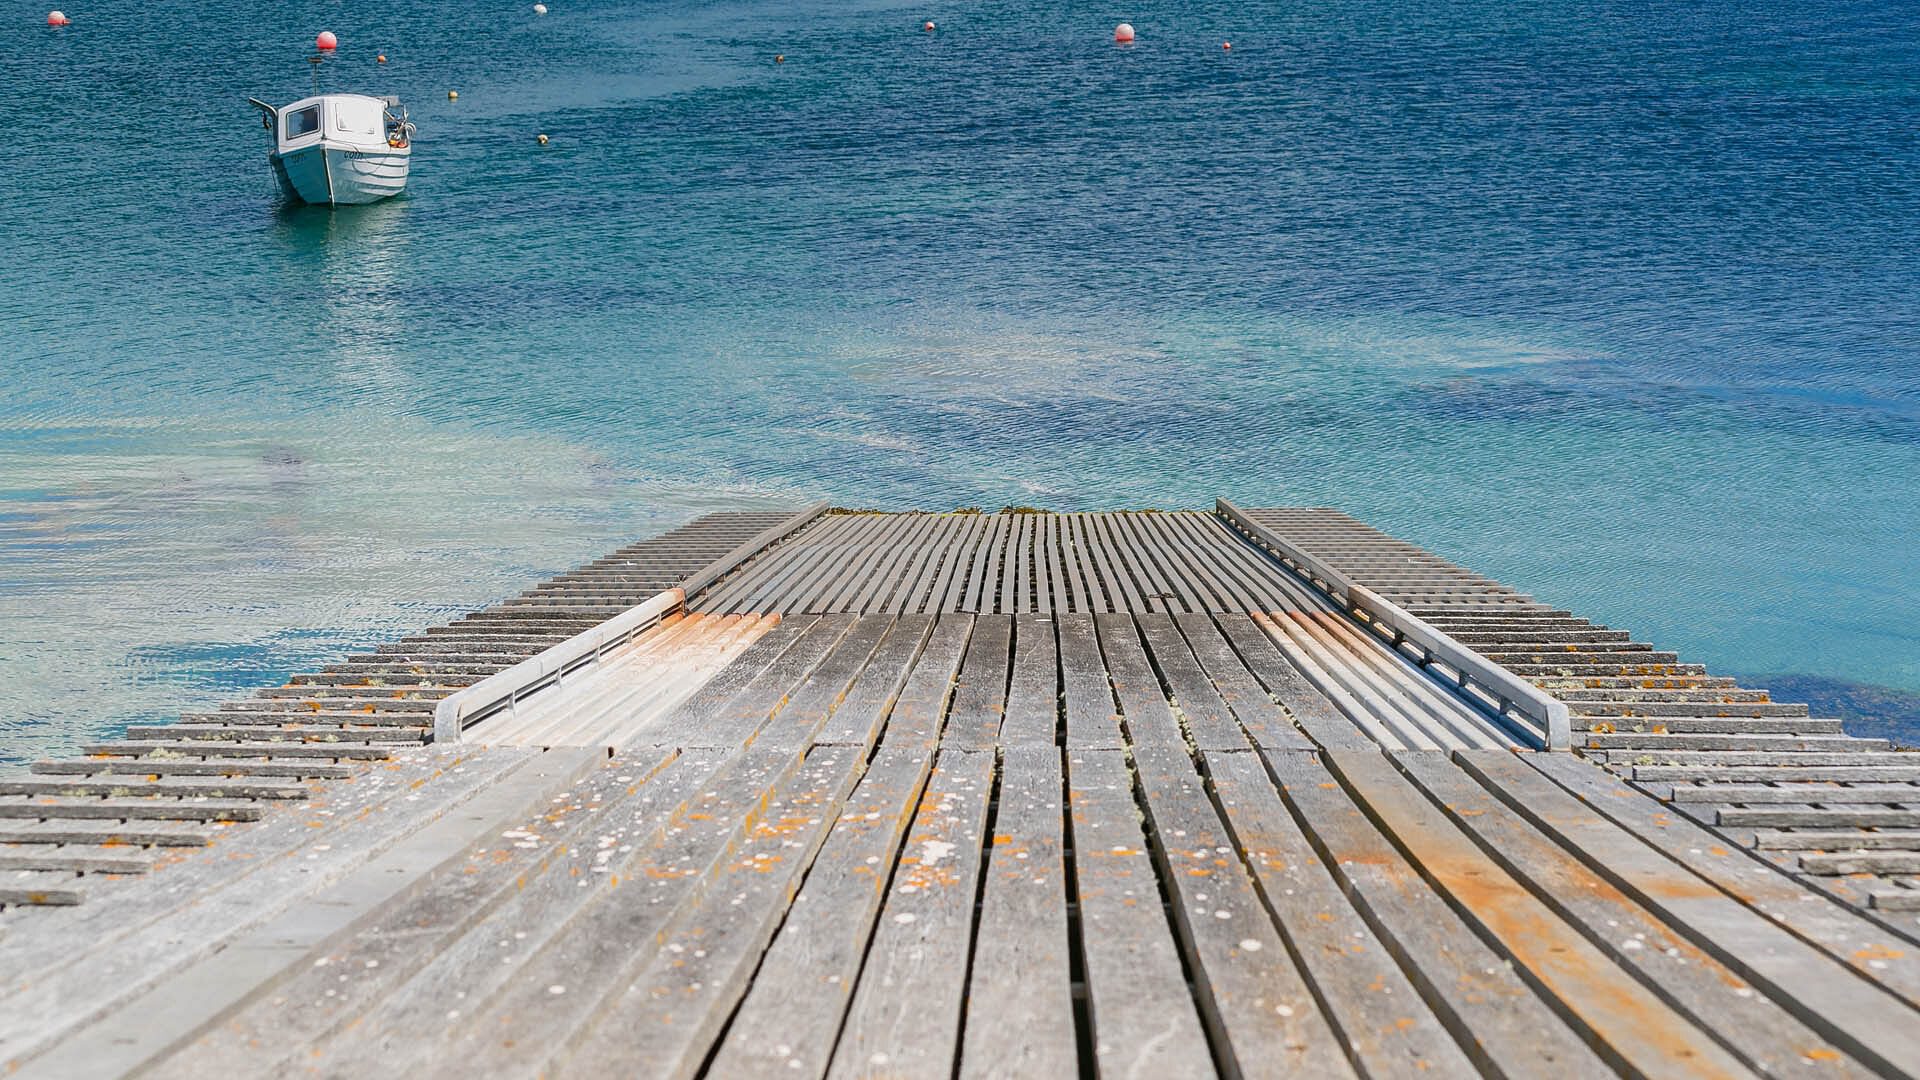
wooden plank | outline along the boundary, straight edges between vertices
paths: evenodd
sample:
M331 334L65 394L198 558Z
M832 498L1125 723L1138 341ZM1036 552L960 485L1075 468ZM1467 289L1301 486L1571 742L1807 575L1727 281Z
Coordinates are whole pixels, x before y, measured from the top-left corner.
M1487 792L1442 754L1405 753L1394 756L1395 764L1508 872L1522 881L1563 919L1576 924L1617 965L1634 973L1750 1067L1767 1076L1871 1076L1803 1024L1749 987L1747 983L1637 904Z
M139 799L58 800L57 799L0 799L0 820L192 821L215 822L258 820L266 811L260 803L240 800L219 800Z
M99 798L126 799L150 795L183 798L301 800L310 795L307 787L294 781L169 780L146 780L135 778L75 779L0 779L0 796Z
M994 779L994 753L942 750L897 864L828 1075L832 1077L952 1077L958 1045L987 811Z
M1317 634L1330 652L1344 649L1350 670L1366 681L1376 694L1392 702L1410 721L1448 745L1507 746L1531 745L1544 739L1544 732L1529 732L1527 742L1518 741L1510 727L1519 722L1491 716L1467 704L1454 684L1418 667L1403 653L1395 650L1371 631L1362 630L1346 616L1329 612L1299 620L1302 626Z
M966 1001L961 1077L1068 1076L1078 1073L1064 858L1063 774L1059 750L1050 744L1010 746L1004 751L989 865L983 885L980 919Z
M1129 558L1136 562L1139 572L1136 579L1141 581L1148 603L1148 610L1170 612L1198 609L1190 601L1187 590L1178 573L1176 563L1160 551L1152 536L1146 533L1140 523L1142 513L1129 512L1112 515L1111 521L1117 538L1125 545Z
M1144 528L1158 534L1162 548L1177 555L1183 574L1191 584L1195 611L1230 610L1252 610L1252 605L1239 596L1234 582L1218 568L1216 546L1208 535L1194 530L1193 523L1200 515L1183 512L1142 516Z
M816 616L770 617L778 621L749 647L725 666L698 691L674 709L660 724L658 730L667 733L698 731L712 717L723 709L774 662L815 620Z
M1014 546L1009 563L1009 587L1002 588L1002 604L997 610L1004 613L1023 613L1032 611L1029 558L1031 550L1034 514L1015 514ZM1011 597L1011 604L1006 603Z
M1155 575L1122 526L1123 515L1116 513L1094 514L1093 524L1103 543L1108 546L1109 556L1121 578L1122 589L1129 593L1129 612L1166 610L1161 595L1167 592L1165 585Z
M656 731L660 742L687 748L736 749L747 745L786 703L792 693L832 650L856 621L852 615L828 615L819 617L765 669L719 710L704 716L690 716L677 708L674 715L682 718L682 724L663 723Z
M1375 745L1315 687L1304 678L1273 642L1247 615L1221 614L1214 621L1248 669L1291 716L1294 722L1316 744L1323 747L1369 747Z
M466 1061L485 1059L492 1073L523 1076L540 1068L558 1046L575 1038L597 1004L630 982L653 953L650 948L608 948L608 942L660 942L684 919L712 874L772 806L783 803L802 761L788 751L748 749L740 753L630 856L613 861L610 875L627 885L585 890L593 899L567 921L565 931L517 964L497 964L500 984L484 993L470 993L460 1018L442 1025L432 1038L411 1037L403 1050L418 1057L404 1067L425 1068L440 1075L464 1074ZM397 1047L388 1046L382 1059L392 1064Z
M1086 590L1084 603L1077 605L1074 611L1091 613L1115 610L1115 606L1109 599L1108 588L1098 564L1099 553L1094 550L1096 546L1087 529L1086 514L1067 514L1067 524L1075 569L1085 580Z
M963 530L963 520L952 515L935 515L934 525L924 542L920 556L903 577L903 583L888 600L885 610L894 613L922 610L929 595L938 595L943 579Z
M1290 808L1309 835L1324 865L1333 870L1354 906L1420 990L1421 995L1480 1069L1511 1077L1554 1076L1606 1077L1614 1074L1520 978L1501 955L1492 950L1420 876L1312 755L1261 751Z
M1005 711L1015 615L983 615L975 616L974 629L956 685L946 725L941 734L941 745L955 749L982 750L996 747Z
M758 610L823 611L829 608L826 597L839 569L872 557L875 539L885 529L888 519L880 515L855 514L841 516L842 529L830 537L823 534L804 551L796 549L789 555L792 565L784 569L782 576L755 597Z
M598 735L586 744L618 750L634 743L648 743L658 740L662 723L673 709L700 690L732 660L765 633L767 616L755 615L739 616L727 615L700 639L689 643L687 648L667 658L657 670L626 668L621 675L637 691L625 701L592 720Z
M1707 784L1699 786L1674 786L1669 800L1675 802L1706 802L1722 804L1804 804L1828 805L1920 803L1920 789L1905 785L1817 785L1795 784L1780 786L1749 784Z
M921 599L934 585L940 560L951 543L955 521L951 515L929 515L929 527L919 536L915 556L901 569L898 585L890 591L881 593L868 610L898 613L908 610L909 606L918 607Z
M888 548L883 557L868 575L864 584L842 605L841 610L857 612L884 610L886 602L896 588L904 586L907 575L911 573L919 558L928 550L929 540L939 520L935 515L913 514L902 516L898 526L888 538Z
M0 953L0 1002L17 993L31 994L37 1006L54 1004L71 973L95 971L87 966L105 954L131 966L107 968L100 985L74 984L75 1001L100 1003L107 992L148 973L141 964L152 961L158 969L189 962L233 931L269 916L305 882L351 867L367 855L352 845L399 833L450 810L484 786L529 762L526 752L427 748L378 766L350 783L330 785L321 798L270 816L250 828L214 827L215 849L188 855L137 890L103 890L81 911L63 919L57 931L14 939ZM0 1055L9 1051L9 1037L0 1030ZM10 1010L0 1008L0 1028L4 1030ZM392 814L396 804L407 806L408 814ZM125 816L126 808L113 807L108 812Z
M21 905L56 907L77 905L83 902L86 892L79 876L73 872L51 871L29 871L25 872L9 872L0 877L0 906Z
M1154 842L1153 852L1170 899L1176 931L1191 962L1195 992L1224 1071L1326 1077L1355 1075L1344 1052L1262 903L1183 746L1175 744L1136 744L1133 753Z
M819 600L813 605L824 611L834 612L850 610L858 606L852 602L863 590L882 580L888 567L905 553L906 546L903 542L907 534L924 522L920 516L871 514L875 525L874 530L864 536L860 548L853 558L832 560L815 570L812 575L820 581Z
M1729 852L1700 830L1590 765L1563 754L1516 755L1497 751L1468 751L1455 757L1483 786L1622 891L1848 1053L1879 1069L1920 1060L1920 1029L1914 1009L1879 979L1908 980L1914 964L1910 951L1867 920L1852 916L1853 937L1841 956L1823 952L1783 926L1802 921L1797 910L1839 907L1744 854ZM1737 878L1715 874L1714 883L1754 895L1743 879L1766 883L1766 915L1701 879L1702 856L1718 861L1722 852L1747 863ZM1571 775L1572 788L1557 785L1536 769L1557 767L1560 759L1600 775L1596 783ZM1670 858L1662 837L1683 842L1678 853L1687 866ZM1774 889L1775 880L1791 885L1790 892Z
M1084 522L1090 544L1103 571L1107 576L1108 589L1113 599L1113 609L1118 612L1134 612L1154 609L1142 593L1152 590L1135 579L1132 565L1127 561L1125 549L1115 540L1111 529L1110 514L1096 513L1087 516Z
M191 1080L206 1076L291 1075L348 1031L357 1041L407 1040L409 1028L437 1030L460 1004L501 960L501 937L526 950L528 935L554 932L544 913L582 901L578 880L598 881L612 851L654 816L662 818L710 777L723 758L720 751L649 750L601 764L533 814L473 843L453 862L286 974L269 995L258 995L151 1070L152 1080Z
M1920 831L1906 830L1875 831L1863 830L1763 830L1755 836L1755 846L1762 849L1776 849L1811 851L1876 849L1920 850Z
M600 661L566 678L561 685L546 688L510 710L504 710L470 724L461 738L485 745L586 745L597 729L605 726L599 719L652 684L652 679L641 682L632 677L633 666L654 664L662 657L683 656L689 643L700 639L708 629L730 618L739 627L739 616L670 615Z
M1258 747L1281 750L1311 750L1314 744L1296 728L1287 713L1252 674L1230 644L1222 637L1211 615L1203 613L1175 615L1174 620L1198 663L1216 692L1229 708L1241 729Z
M1361 1071L1373 1076L1468 1076L1477 1072L1363 918L1354 909L1283 804L1259 757L1247 752L1206 753L1207 772L1239 848L1257 878L1268 910L1285 932L1300 963Z
M975 616L961 614L940 616L907 681L894 704L879 738L883 745L932 749L938 742L952 688L970 637Z
M967 515L966 525L952 556L951 565L943 572L944 584L931 595L924 610L929 613L958 612L966 595L975 560L980 554L982 539L989 524L989 516L982 514Z
M1726 827L1825 827L1849 825L1864 828L1912 827L1920 826L1920 807L1909 809L1852 806L1819 808L1769 807L1724 808L1719 810L1717 824Z
M78 759L34 762L32 769L36 774L105 777L120 776L268 777L287 779L349 779L356 771L355 766L330 763L310 758L276 762L244 759L222 758L194 760L155 760L82 758Z
M734 611L759 612L764 610L768 599L783 582L796 572L796 565L820 548L836 541L852 523L848 517L833 515L822 518L800 533L746 564L736 573L712 586L705 594L693 600L691 606L696 610L714 612Z
M63 846L34 844L30 845L7 845L0 848L0 883L18 880L12 876L19 873L48 871L74 873L119 874L136 874L145 872L153 866L152 857L141 853L115 852L67 845Z
M1015 615L1014 658L1005 715L999 738L1004 746L1056 746L1059 728L1060 693L1054 619L1047 616Z
M683 920L652 947L653 961L621 992L597 1011L591 1028L574 1048L554 1047L551 1072L565 1076L604 1077L630 1073L643 1062L649 1075L689 1080L698 1074L730 1014L745 992L755 966L859 774L864 759L857 747L818 747L724 865L716 870Z
M1255 612L1251 619L1266 632L1296 669L1375 743L1390 748L1438 748L1444 744L1416 720L1404 713L1393 699L1383 694L1356 670L1355 657L1318 639L1300 620L1285 612L1273 617Z
M123 1053L98 1029L84 1026L141 996L192 1012L198 998L177 993L148 995L202 962L219 962L229 944L291 911L313 919L313 894L366 866L389 849L436 830L485 827L490 817L472 809L494 801L497 813L516 812L585 764L585 755L543 757L521 750L494 750L483 753L430 751L382 776L363 777L366 795L357 799L346 791L330 797L337 820L314 823L319 807L286 813L147 878L140 887L100 892L57 933L9 943L4 953L6 992L0 1011L0 1061L22 1061L66 1047L87 1048L102 1061ZM292 958L272 955L267 974L251 970L243 953L233 953L245 979L226 971L223 994L235 992L277 970ZM378 883L387 895L403 880L390 877ZM71 1066L52 1073L73 1075Z
M1181 722L1194 746L1202 750L1247 749L1249 744L1225 699L1196 659L1170 614L1149 613L1137 617L1140 633L1151 651L1155 665L1177 704Z
M1063 595L1058 607L1065 611L1064 586L1057 578L1055 554L1055 535L1057 527L1057 515L1048 514L1040 518L1035 537L1035 610L1042 614L1051 614L1055 607L1055 593Z
M84 844L175 847L199 847L207 845L216 830L206 826L188 823L129 824L120 822L58 821L39 821L0 826L0 843Z
M1164 611L1173 612L1205 611L1218 606L1218 602L1211 598L1195 573L1188 554L1180 545L1168 543L1164 534L1153 522L1167 515L1156 513L1131 513L1121 516L1120 521L1133 538L1136 548L1156 568L1156 572L1165 587Z
M853 559L831 560L812 572L811 577L820 581L819 599L809 605L825 612L840 613L861 611L875 588L887 580L889 570L910 551L909 537L924 524L924 515L873 514L876 528L864 537L859 553Z
M894 622L891 616L858 616L845 635L802 683L793 689L787 703L757 735L754 744L798 751L808 746L848 695L857 679L864 673Z
M1120 726L1119 716L1096 635L1093 614L1067 614L1057 616L1058 650L1063 688L1067 747L1074 748L1120 748L1127 745Z
M897 522L891 515L855 514L856 523L843 541L831 549L819 551L812 562L800 570L782 596L771 600L792 610L830 612L838 609L840 597L854 583L862 579L886 552L886 542Z
M820 1077L826 1072L900 845L931 768L932 751L882 748L833 827L770 949L766 953L707 1073L716 1078Z
M896 619L841 703L813 735L817 744L854 745L870 748L908 678L936 621L931 615L904 615Z
M1067 752L1071 840L1095 1059L1101 1075L1207 1079L1216 1075L1211 1053L1182 966L1179 949L1162 908L1155 870L1140 826L1129 767L1123 751L1068 748Z
M1094 587L1099 594L1091 608L1093 612L1124 612L1138 609L1138 604L1129 596L1130 585L1115 567L1111 555L1110 547L1096 525L1096 514L1080 514L1075 516L1075 525L1080 534L1079 542L1086 568Z
M957 610L977 612L985 610L994 602L994 592L998 583L997 554L1007 522L1007 515L996 513L983 515L984 521L970 564L968 579Z
M1122 712L1125 729L1131 743L1183 744L1184 736L1163 688L1147 659L1133 616L1128 614L1102 614L1094 617L1105 665Z
M1012 553L1005 549L1014 542L1014 527L1017 517L1011 513L996 513L992 531L987 538L985 559L979 568L979 581L975 586L972 610L987 613L994 611L1006 611L1014 599L1010 593L1002 598L999 593L1011 584L1000 572L1001 559L1012 559Z
M1326 755L1331 768L1376 821L1436 886L1452 896L1455 908L1507 957L1526 970L1540 991L1558 999L1560 1015L1571 1020L1604 1056L1640 1076L1750 1076L1744 1065L1697 1025L1666 1003L1509 874L1456 827L1377 751L1333 750Z
M1049 515L1049 549L1051 561L1051 578L1054 590L1049 613L1063 613L1076 610L1075 595L1082 587L1076 579L1074 561L1068 549L1067 521L1063 514Z
M389 747L318 743L312 744L264 743L258 744L198 741L178 742L145 742L118 741L110 743L83 744L78 752L89 755L110 755L138 758L152 756L162 760L183 757L219 757L328 760L347 761L382 760L392 755Z
M1093 595L1089 590L1083 565L1084 554L1079 548L1078 530L1075 525L1076 517L1072 515L1058 515L1057 525L1059 546L1057 552L1060 575L1067 585L1067 593L1059 599L1057 610L1061 612L1087 612L1094 609Z
M1212 514L1182 514L1174 516L1169 527L1183 537L1197 560L1207 571L1220 592L1223 604L1220 610L1240 611L1271 610L1274 605L1269 580L1276 570L1272 565L1251 560L1254 550Z

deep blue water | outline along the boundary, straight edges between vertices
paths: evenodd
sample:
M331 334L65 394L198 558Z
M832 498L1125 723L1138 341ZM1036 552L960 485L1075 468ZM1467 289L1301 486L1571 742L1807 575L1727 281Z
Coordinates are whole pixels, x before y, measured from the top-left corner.
M669 3L555 0L543 19L519 3L71 3L66 31L16 8L0 25L0 758L18 758L262 682L516 590L532 579L712 507L832 499L864 506L1202 506L1224 493L1246 504L1333 504L1535 593L1730 671L1831 692L1834 707L1920 733L1920 45L1907 7L1863 2L1134 4ZM335 212L279 206L248 95L284 103L306 92L311 37L325 27L342 37L328 88L403 95L421 128L408 197ZM1122 17L1140 28L1131 48L1107 40Z

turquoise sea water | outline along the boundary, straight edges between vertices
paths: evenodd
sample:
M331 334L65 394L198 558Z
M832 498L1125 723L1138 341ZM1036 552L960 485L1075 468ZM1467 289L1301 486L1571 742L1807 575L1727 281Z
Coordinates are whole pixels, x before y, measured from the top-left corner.
M546 574L710 508L831 499L864 506L1203 506L1222 493L1247 504L1333 504L1502 579L1728 671L1824 694L1886 724L1920 716L1920 51L1906 7L1865 2L1132 4L673 3L551 0L545 18L520 3L71 3L66 31L16 7L0 24L0 759L18 759L260 683L506 594ZM405 96L420 127L410 195L387 205L334 211L279 206L248 95L283 103L306 93L312 34L340 34L328 87ZM1141 32L1131 48L1107 40L1123 17Z

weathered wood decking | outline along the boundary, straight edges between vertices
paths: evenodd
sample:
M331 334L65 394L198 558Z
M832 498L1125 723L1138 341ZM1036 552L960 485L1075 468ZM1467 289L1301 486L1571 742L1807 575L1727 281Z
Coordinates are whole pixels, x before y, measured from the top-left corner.
M1278 510L1248 516L1571 703L1587 740L1645 726L1648 741L1529 753L1541 734L1435 674L1213 514L714 516L469 620L193 723L43 768L91 784L6 795L29 890L85 892L84 906L0 910L0 1057L24 1075L1011 1076L1920 1075L1920 937L1911 918L1843 886L1769 832L1727 821L1727 810L1831 808L1755 797L1746 789L1851 791L1910 806L1905 776L1805 780L1785 754L1823 754L1817 768L1904 768L1768 702L1330 512ZM435 701L693 576L687 608L439 745L423 745ZM1902 835L1857 817L1823 827L1866 852L1901 852ZM1823 739L1818 748L1746 746L1752 736ZM732 549L768 532L791 535L760 552ZM102 858L164 863L137 877ZM220 793L183 790L184 776L210 776Z

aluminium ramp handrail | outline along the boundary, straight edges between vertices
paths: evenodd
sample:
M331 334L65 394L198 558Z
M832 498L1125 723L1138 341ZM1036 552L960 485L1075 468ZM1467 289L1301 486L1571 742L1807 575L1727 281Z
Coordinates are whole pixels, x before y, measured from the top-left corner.
M683 610L686 593L676 586L616 616L439 701L434 712L434 742L441 743L459 742L466 727L503 709L514 710L519 700L546 687L557 687L568 674L585 665L598 662L608 649L628 642L669 615Z
M1570 750L1572 745L1570 710L1566 704L1364 586L1316 556L1310 554L1254 520L1227 499L1217 499L1216 513L1260 546L1266 547L1349 613L1357 616L1388 637L1397 652L1409 643L1419 649L1418 661L1424 668L1438 662L1452 668L1463 691L1476 687L1497 704L1497 715L1516 713L1541 729L1548 750Z

